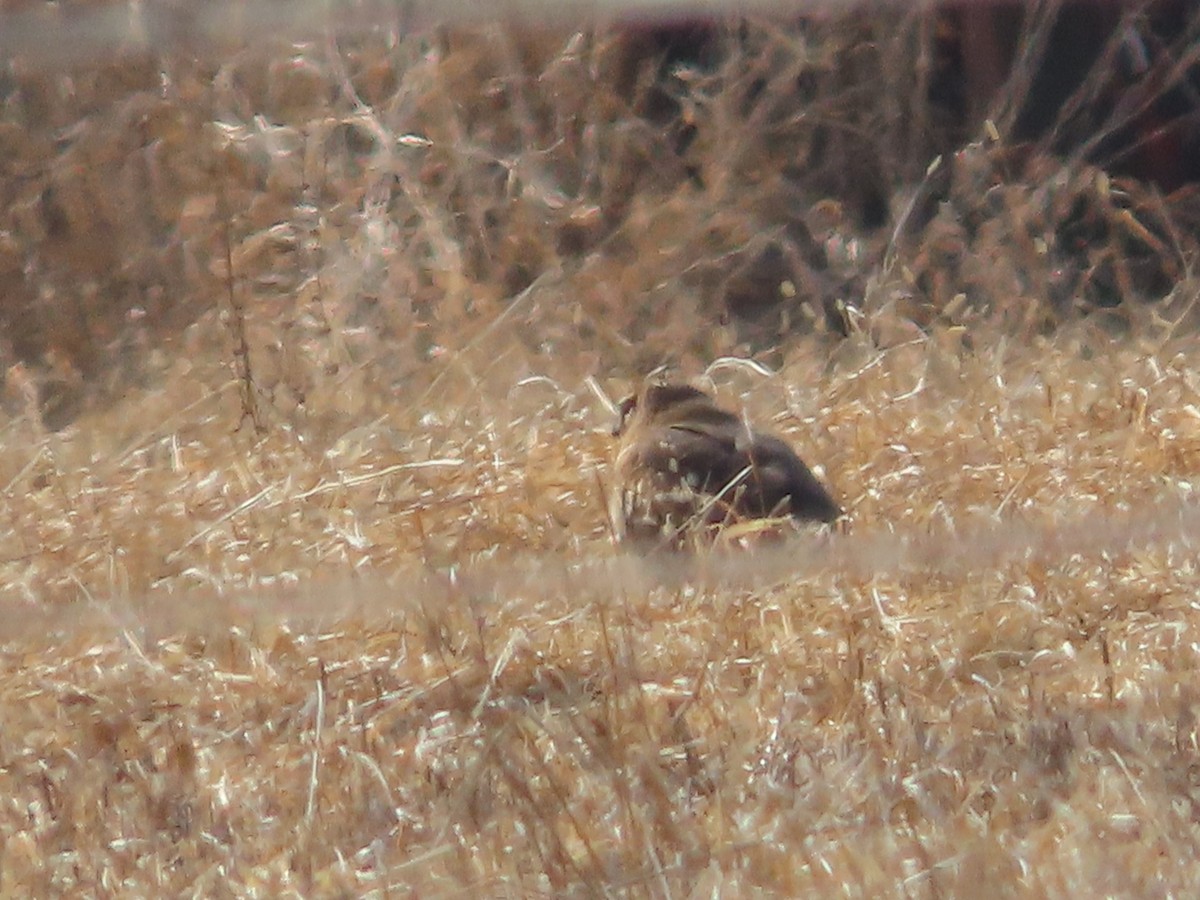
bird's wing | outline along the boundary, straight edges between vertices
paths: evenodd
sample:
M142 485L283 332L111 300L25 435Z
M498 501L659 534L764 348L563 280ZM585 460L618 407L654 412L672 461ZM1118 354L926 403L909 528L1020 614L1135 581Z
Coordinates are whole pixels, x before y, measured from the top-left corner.
M735 430L719 423L689 422L676 424L663 429L654 442L661 452L662 460L669 469L683 478L694 489L713 494L720 490L748 464L748 457L738 449Z
M664 423L669 432L678 433L678 437L687 447L694 437L696 445L710 446L714 452L719 448L721 452L730 453L744 452L744 448L749 441L749 433L740 419L730 413L711 406L703 406L689 410L687 415L677 420Z

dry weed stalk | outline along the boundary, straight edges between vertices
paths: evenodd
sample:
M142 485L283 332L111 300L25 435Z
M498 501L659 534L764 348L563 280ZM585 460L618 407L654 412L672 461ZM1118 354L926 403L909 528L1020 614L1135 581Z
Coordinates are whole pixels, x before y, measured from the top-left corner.
M226 270L225 277L227 306L226 315L222 317L226 324L231 338L235 378L239 386L239 395L242 413L239 425L249 418L257 435L261 436L266 430L266 425L261 414L256 383L254 378L247 332L246 319L242 302L238 295L237 277L234 270L233 245L231 233L230 210L222 203L225 220L223 231Z

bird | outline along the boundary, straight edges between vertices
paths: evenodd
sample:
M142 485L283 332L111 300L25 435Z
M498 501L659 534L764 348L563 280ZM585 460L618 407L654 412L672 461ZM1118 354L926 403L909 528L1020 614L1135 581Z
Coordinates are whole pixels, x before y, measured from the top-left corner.
M685 383L651 382L621 402L612 435L620 439L615 464L619 488L614 518L621 538L639 544L651 543L680 548L691 538L720 532L722 526L747 520L790 517L794 520L831 523L843 514L841 507L791 447L777 436L753 430L739 416L718 406L708 393Z

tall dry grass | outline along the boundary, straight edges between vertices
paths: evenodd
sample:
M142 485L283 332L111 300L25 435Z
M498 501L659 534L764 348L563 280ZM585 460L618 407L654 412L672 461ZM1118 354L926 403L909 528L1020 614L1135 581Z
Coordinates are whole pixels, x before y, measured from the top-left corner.
M923 87L903 62L928 50L929 19L910 14L811 24L752 23L709 34L711 56L663 63L637 33L477 30L238 50L222 58L166 54L164 71L120 66L76 77L76 93L35 92L36 72L11 90L7 129L47 151L54 133L32 115L34 97L77 127L68 151L31 181L5 180L21 219L1 251L45 276L29 321L9 309L7 414L0 432L0 596L6 630L0 662L0 892L16 895L740 895L1185 894L1197 878L1196 577L1192 485L1200 466L1200 387L1191 369L1194 241L1179 223L1185 208L1076 161L1020 160L994 136L963 148L924 181L934 212L906 205L933 149L913 126ZM667 361L794 442L851 512L846 534L798 534L782 547L663 561L627 557L611 544L609 411L604 400ZM1131 241L1144 263L1124 282L1093 275ZM145 237L103 241L136 208ZM894 210L884 228L865 227L879 190ZM1110 281L1123 302L1097 315Z

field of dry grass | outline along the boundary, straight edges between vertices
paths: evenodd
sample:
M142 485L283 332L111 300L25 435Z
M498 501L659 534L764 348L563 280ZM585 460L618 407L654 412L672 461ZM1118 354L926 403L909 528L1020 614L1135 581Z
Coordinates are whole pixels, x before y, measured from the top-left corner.
M959 150L939 210L901 229L903 205L930 158L903 60L921 49L928 23L907 13L895 21L743 26L733 52L677 70L665 100L655 67L617 35L469 32L238 52L221 63L171 58L161 85L134 67L77 76L74 98L126 91L111 118L89 112L37 191L6 181L11 220L0 254L37 263L0 269L14 293L34 270L46 280L35 316L6 315L0 542L0 894L7 896L750 896L1186 896L1200 879L1200 591L1193 484L1200 475L1200 378L1194 370L1195 237L1182 222L1189 207L1076 160L1010 166L995 137ZM610 401L665 361L792 441L849 511L842 531L798 533L782 545L663 559L630 556L612 544ZM156 208L112 241L73 243L82 209L112 217L157 182ZM22 76L0 138L49 147L32 118L38 76ZM868 178L899 186L886 227L865 226ZM119 178L132 119L149 135L134 168L164 181ZM840 182L842 155L875 133L875 158Z

